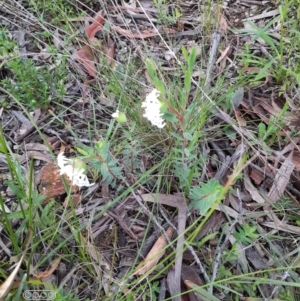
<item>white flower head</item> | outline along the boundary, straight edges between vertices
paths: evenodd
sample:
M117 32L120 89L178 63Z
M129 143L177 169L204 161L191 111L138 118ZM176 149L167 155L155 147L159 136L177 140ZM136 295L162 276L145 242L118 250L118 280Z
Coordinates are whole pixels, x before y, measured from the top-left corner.
M86 175L86 165L82 160L76 159L68 159L64 156L63 152L58 154L57 161L58 165L60 169L60 175L66 174L66 175L70 180L72 183L72 185L76 185L79 187L87 186L91 186L95 184L94 182L90 184L88 179Z
M116 112L114 112L111 116L114 118L118 118L119 116L119 111L117 108Z
M146 118L151 122L151 124L156 126L162 129L165 125L164 120L162 117L163 114L159 111L162 105L158 99L159 95L160 97L160 92L156 89L154 89L153 91L146 96L146 100L142 103L142 108L145 108L145 113L142 115Z

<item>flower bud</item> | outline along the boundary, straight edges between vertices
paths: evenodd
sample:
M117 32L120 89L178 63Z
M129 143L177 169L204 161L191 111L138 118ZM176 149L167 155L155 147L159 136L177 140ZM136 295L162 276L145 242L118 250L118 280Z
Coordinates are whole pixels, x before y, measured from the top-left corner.
M122 112L118 111L120 110L115 110L117 111L111 115L114 119L120 123L124 123L128 120L127 119L126 115Z
M74 169L75 170L83 170L83 173L86 174L88 170L87 164L82 160L80 159L70 159L69 163Z

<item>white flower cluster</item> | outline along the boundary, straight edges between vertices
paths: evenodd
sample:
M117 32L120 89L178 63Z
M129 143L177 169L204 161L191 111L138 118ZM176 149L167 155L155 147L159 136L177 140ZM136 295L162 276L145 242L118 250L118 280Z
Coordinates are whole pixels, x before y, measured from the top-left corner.
M66 174L72 183L72 185L76 185L79 187L87 186L91 186L95 184L94 182L90 184L88 178L87 178L85 169L83 168L85 164L83 161L77 162L73 159L68 159L62 154L64 153L60 153L57 158L57 163L60 169L60 175ZM79 168L77 167L80 166Z
M160 116L164 115L160 112L161 104L158 98L160 96L160 92L158 90L154 89L151 93L147 95L146 99L142 104L142 108L145 108L145 114L143 114L144 117L148 119L151 123L153 125L157 126L158 128L162 128L165 126L164 119Z

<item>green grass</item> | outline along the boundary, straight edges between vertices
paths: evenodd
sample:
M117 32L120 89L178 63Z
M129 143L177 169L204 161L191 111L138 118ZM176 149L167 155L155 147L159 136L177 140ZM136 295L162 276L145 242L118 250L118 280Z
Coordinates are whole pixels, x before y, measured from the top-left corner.
M116 56L119 60L110 65L98 46L93 46L93 55L99 59L96 64L98 74L94 81L89 82L77 68L70 55L90 41L78 29L82 25L73 18L83 18L86 14L95 15L86 8L95 5L93 1L27 1L24 5L33 18L37 30L30 33L30 42L35 46L32 51L40 55L41 44L47 51L47 58L36 59L22 55L18 45L4 29L0 31L1 81L1 101L3 107L21 110L35 125L40 141L47 144L43 129L38 127L30 114L31 110L39 107L52 113L48 123L54 129L69 131L71 148L69 154L84 160L89 165L89 177L96 182L101 180L110 187L111 201L101 203L100 209L77 216L70 192L66 193L70 206L65 207L55 198L46 203L33 182L36 167L32 158L24 167L17 160L4 127L0 134L0 150L7 162L7 170L4 176L4 185L10 188L15 196L10 204L4 196L0 196L0 219L11 256L21 256L27 235L33 230L33 238L19 273L22 289L51 289L57 292L56 300L87 300L83 292L89 288L94 299L101 300L158 300L161 282L175 263L176 237L163 248L168 252L146 276L130 277L141 259L147 239L158 226L149 216L153 215L161 223L166 221L157 204L133 207L124 216L131 225L141 223L145 231L139 245L134 247L134 257L130 266L119 274L117 241L121 234L115 230L118 225L111 223L108 232L112 235L107 254L91 236L92 227L112 209L134 193L152 192L173 194L180 192L186 197L190 212L185 232L185 249L190 245L199 256L209 278L213 275L218 250L227 238L227 243L220 256L216 277L211 282L190 286L191 290L203 300L241 300L244 296L252 300L263 300L271 295L266 293L268 284L277 290L277 300L296 300L299 289L299 256L297 247L298 235L284 232L270 233L257 221L267 214L259 207L239 217L238 224L232 216L225 215L222 225L196 242L195 237L213 215L218 205L229 198L244 181L244 164L259 150L261 161L273 151L281 151L287 143L280 135L291 109L287 101L276 116L270 116L268 124L245 113L247 125L242 129L261 142L257 145L236 133L231 124L221 124L215 115L214 105L232 116L234 125L240 125L235 116L233 106L238 89L261 91L264 87L273 88L273 98L292 95L299 86L299 16L293 15L293 6L299 7L297 1L283 1L279 6L280 14L271 19L262 27L250 22L252 30L231 29L230 35L252 34L250 42L240 46L239 53L235 60L235 68L220 69L208 88L205 76L192 77L193 73L205 74L209 59L210 37L218 26L218 15L211 0L194 8L202 17L200 42L192 46L185 39L168 66L160 53L155 52L149 40L128 39L113 32L108 20L105 26L110 32L98 38L104 46L109 35L116 41ZM211 164L212 142L224 142L224 152L234 151L241 142L248 146L247 150L229 170L229 182L220 183L213 179L214 168ZM159 89L166 125L162 130L152 126L143 116L142 102L153 88ZM57 257L74 273L62 288L59 283L51 285L40 280L34 280L31 276L46 270ZM154 7L158 9L156 26L177 27L186 10L177 2L166 11L167 1L153 1ZM287 220L292 224L299 225L298 208L290 199L282 198L272 208L279 218ZM274 262L258 272L249 261L242 262L241 252L255 246ZM179 42L170 36L152 38L163 51L171 50ZM11 264L6 260L0 270L0 284L9 276ZM265 55L255 53L253 45L259 38L265 42ZM119 123L110 116L117 109L126 114L127 122ZM63 43L58 50L53 43L53 36L57 28ZM7 300L12 300L21 294L21 289L12 289ZM172 221L177 212L163 209L164 214ZM111 269L106 271L101 264L103 254ZM279 251L279 242L288 242L289 248ZM227 47L225 35L218 48L222 51ZM85 207L93 197L87 195L80 206ZM225 236L231 225L235 225L229 238ZM220 166L224 163L220 157L215 162ZM286 279L281 278L287 270L290 276ZM269 28L279 27L275 35ZM88 87L87 96L83 97L84 87ZM70 87L80 87L75 93ZM6 212L5 206L9 206L10 212ZM207 253L215 255L201 257ZM52 159L56 158L51 150Z

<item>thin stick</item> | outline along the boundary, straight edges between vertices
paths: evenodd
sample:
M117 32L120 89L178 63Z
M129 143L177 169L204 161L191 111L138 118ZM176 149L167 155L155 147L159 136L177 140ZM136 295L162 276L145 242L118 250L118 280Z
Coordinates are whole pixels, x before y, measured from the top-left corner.
M194 258L195 261L198 266L200 271L207 283L209 283L211 282L209 277L199 258L194 250L192 246L191 246L185 241L184 240L184 245L188 248ZM160 210L161 213L168 224L177 232L178 232L177 228L175 226L168 218L163 211L164 210Z
M214 32L212 36L212 44L209 61L208 63L206 80L205 85L204 91L206 92L209 90L211 81L212 73L215 64L217 53L218 47L220 42L221 36L219 33L215 32Z
M240 197L239 189L237 189L237 193L239 200L239 214L237 218L231 225L227 231L226 237L225 238L222 244L218 248L217 246L216 252L215 263L214 261L213 271L210 284L211 283L212 284L209 288L209 291L212 295L213 291L213 283L215 280L216 279L222 253L226 245L229 240L231 234L235 226L239 221L240 217L242 216L243 210L242 205L242 201Z

